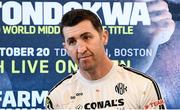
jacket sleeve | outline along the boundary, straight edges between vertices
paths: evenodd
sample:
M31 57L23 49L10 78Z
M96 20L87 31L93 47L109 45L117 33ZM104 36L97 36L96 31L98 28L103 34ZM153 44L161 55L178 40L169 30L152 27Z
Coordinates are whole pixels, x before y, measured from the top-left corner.
M49 94L46 98L46 102L45 100L46 104L45 103L46 110L51 110L58 109L62 108L59 103L57 99L55 98L57 98L56 94L52 93L54 94Z
M46 103L45 104L46 110L49 110L54 109L52 101L50 97L48 96L47 96L45 101Z
M141 107L141 108L146 109L166 109L165 100L163 99L158 86L156 82L154 81L149 81L145 86L143 90L143 94L141 96L140 102L142 106Z

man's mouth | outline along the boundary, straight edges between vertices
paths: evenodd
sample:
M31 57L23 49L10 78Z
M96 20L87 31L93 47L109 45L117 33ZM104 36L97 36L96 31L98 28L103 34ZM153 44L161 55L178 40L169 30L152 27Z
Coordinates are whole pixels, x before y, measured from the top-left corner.
M82 56L77 59L81 60L85 60L91 57L93 55L89 55L87 56Z

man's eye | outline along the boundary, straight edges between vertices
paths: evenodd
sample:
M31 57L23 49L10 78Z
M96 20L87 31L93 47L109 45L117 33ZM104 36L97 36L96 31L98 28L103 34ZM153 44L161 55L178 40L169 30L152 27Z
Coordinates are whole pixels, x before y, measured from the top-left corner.
M75 45L76 43L76 41L74 40L68 40L68 45Z
M88 35L84 35L86 36L83 36L83 40L87 40L91 38L92 37Z

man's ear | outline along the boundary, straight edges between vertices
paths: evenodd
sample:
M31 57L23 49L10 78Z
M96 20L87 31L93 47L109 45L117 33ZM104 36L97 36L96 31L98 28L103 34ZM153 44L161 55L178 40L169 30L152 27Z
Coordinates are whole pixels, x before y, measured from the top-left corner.
M69 57L69 53L65 43L64 41L62 44L64 48L65 48L68 55Z
M103 30L102 36L103 44L106 45L107 45L109 37L109 34L107 30Z

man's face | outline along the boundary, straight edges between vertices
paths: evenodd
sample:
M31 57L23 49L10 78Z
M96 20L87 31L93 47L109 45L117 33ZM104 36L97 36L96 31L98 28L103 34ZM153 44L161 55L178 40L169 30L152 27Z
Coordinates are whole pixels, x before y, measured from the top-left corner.
M92 70L99 64L101 64L103 58L105 58L106 54L105 55L104 45L107 45L108 35L106 31L101 32L103 33L98 33L94 28L91 22L87 20L85 20L72 27L68 27L68 26L63 28L64 38L65 39L64 46L65 47L67 51L69 56L71 57L73 61L79 65L80 69L82 69L88 71Z

